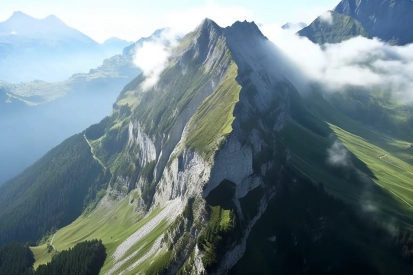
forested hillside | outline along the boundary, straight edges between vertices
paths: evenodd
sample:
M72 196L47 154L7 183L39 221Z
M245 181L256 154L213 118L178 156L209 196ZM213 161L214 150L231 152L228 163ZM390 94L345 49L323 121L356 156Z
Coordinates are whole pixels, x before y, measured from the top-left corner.
M99 274L101 268L106 258L106 249L100 240L92 240L80 243L68 250L60 252L57 252L50 263L46 265L40 265L35 271L33 268L34 258L32 252L27 244L17 243L10 243L0 247L0 274L9 275L95 275Z
M15 243L9 243L0 247L0 274L9 275L27 275L32 274L32 267L35 260L33 254L29 248L29 244Z
M77 218L89 203L95 199L97 193L104 188L109 175L93 157L88 144L81 133L66 140L59 146L53 149L37 162L17 177L7 182L0 187L0 245L12 241L17 241L21 242L38 240L47 232L53 228L59 228L68 224Z
M99 274L101 268L106 258L105 248L101 240L94 240L90 241L86 241L78 244L71 249L58 253L48 265L40 265L33 275L53 275L57 274L62 275L95 275Z

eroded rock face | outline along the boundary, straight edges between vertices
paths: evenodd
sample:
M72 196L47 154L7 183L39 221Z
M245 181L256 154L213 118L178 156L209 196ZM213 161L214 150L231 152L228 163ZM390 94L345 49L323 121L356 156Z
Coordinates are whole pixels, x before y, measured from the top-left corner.
M133 259L136 263L126 268L132 270L151 256L166 253L173 254L173 260L169 268L170 273L175 274L185 265L185 272L200 273L222 273L234 266L243 255L250 232L265 211L276 190L273 179L282 167L274 162L276 154L283 159L284 148L277 148L273 136L284 129L288 114L289 84L301 87L300 72L286 61L284 56L260 31L254 23L238 22L227 28L221 28L210 20L206 20L184 40L183 45L172 54L169 66L170 71L163 74L153 90L142 93L138 82L135 87L129 86L127 93L136 95L140 103L132 104L128 117L117 116L113 121L118 127L107 126L115 134L102 137L103 141L110 138L122 148L109 162L113 171L112 184L108 193L113 196L125 198L133 194L129 202L135 212L147 217L152 217L143 227L132 234L119 246L111 259L112 264L108 274L114 274ZM154 242L149 252L141 257L138 252L128 253L156 228L167 224ZM212 263L207 259L213 249L220 256ZM257 194L246 203L242 200L258 190ZM213 112L218 113L220 118L206 119ZM206 243L217 242L219 247L209 248ZM200 138L203 143L190 143ZM223 116L226 120L217 122Z
M413 26L413 2L409 0L342 0L334 10L335 12L349 16L359 21L371 37L377 37L385 41L400 45L408 44L413 42L413 34L410 30L411 26Z

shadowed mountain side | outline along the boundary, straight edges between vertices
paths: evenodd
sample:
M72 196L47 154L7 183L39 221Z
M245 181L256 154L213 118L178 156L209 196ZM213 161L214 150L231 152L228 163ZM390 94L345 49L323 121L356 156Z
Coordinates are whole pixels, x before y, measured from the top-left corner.
M328 12L331 13L331 22L321 17L319 17L308 26L299 31L297 34L301 36L306 37L313 42L321 45L327 43L339 43L341 42L357 36L369 37L369 35L362 26L360 22L353 18L349 16L344 15L334 12Z
M413 42L413 33L409 30L413 24L413 2L409 0L343 0L337 6L334 11L341 14L349 16L357 20L371 37L377 37L382 40L397 45L405 45Z

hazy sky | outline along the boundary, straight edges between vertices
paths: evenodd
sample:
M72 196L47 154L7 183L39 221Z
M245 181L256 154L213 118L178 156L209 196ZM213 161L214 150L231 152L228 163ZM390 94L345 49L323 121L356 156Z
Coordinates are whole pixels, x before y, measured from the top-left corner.
M83 32L99 42L114 36L132 41L136 40L143 36L148 36L156 29L171 25L190 26L200 17L209 17L221 25L225 25L237 20L253 20L258 23L271 24L283 24L287 22L301 22L309 23L324 11L332 9L338 4L339 0L255 0L217 0L213 1L197 0L176 0L172 1L160 0L143 1L139 0L24 0L1 0L0 5L0 21L5 21L12 15L13 11L21 11L36 18L43 18L50 14L54 14L71 26Z

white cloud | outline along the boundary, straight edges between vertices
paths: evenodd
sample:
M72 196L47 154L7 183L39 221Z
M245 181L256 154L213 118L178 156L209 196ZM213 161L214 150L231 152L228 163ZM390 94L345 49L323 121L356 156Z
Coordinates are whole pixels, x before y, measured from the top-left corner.
M166 29L161 33L160 37L153 39L153 40L144 42L144 43L136 48L135 47L134 64L141 69L146 79L142 84L142 89L145 91L151 88L158 82L160 75L165 68L168 62L170 54L170 49L177 44L177 33L170 29Z
M320 20L327 23L331 25L333 24L333 17L331 12L329 11L327 11L323 13L320 16Z
M146 78L141 88L145 91L153 87L158 82L160 75L167 65L169 59L171 46L177 45L177 38L183 36L194 29L201 23L203 19L208 18L213 20L222 27L228 26L239 20L250 20L254 17L250 11L242 7L238 6L219 5L214 1L207 1L204 5L184 10L175 11L171 11L167 14L168 30L163 32L160 38L152 41L143 43L143 45L135 49L134 63L142 70Z
M332 5L331 3L327 3L323 5L320 5L312 2L312 4L310 5L298 5L293 9L292 9L288 15L288 21L293 22L304 22L308 24L309 24L315 20L319 15L324 13L328 10L331 9ZM277 19L276 17L275 20ZM281 23L283 22L278 22Z
M344 147L340 141L335 141L333 145L327 150L328 155L327 162L329 164L335 166L347 167L347 166L351 165L351 163L348 150Z
M168 51L166 47L160 43L153 41L155 42L145 42L142 46L137 49L135 54L134 61L135 65L141 69L146 78L146 79L142 85L143 90L146 90L154 86L157 82L161 73L165 67L165 65L167 62L169 55Z
M311 80L322 84L326 91L332 92L339 90L348 85L354 85L367 88L376 88L385 89L392 92L394 96L406 102L413 100L413 49L413 44L405 46L392 46L377 39L369 39L361 37L357 37L338 44L328 44L323 47L313 43L306 38L300 37L293 32L286 30L282 30L278 25L265 25L260 28L265 35L279 47L307 76Z

